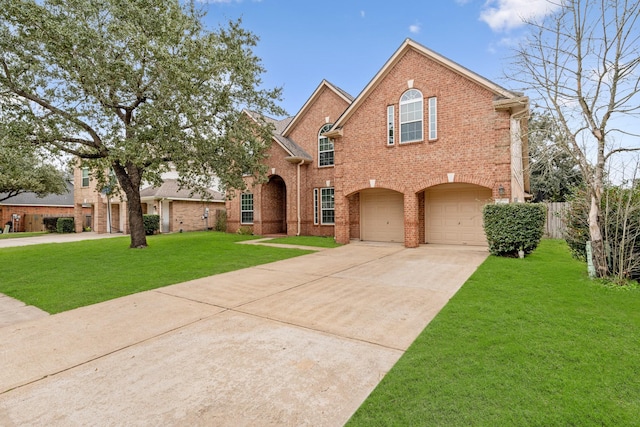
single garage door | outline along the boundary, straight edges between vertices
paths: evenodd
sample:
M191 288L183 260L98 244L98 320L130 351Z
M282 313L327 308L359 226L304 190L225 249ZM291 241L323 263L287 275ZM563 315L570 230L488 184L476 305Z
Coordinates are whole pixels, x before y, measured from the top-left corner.
M490 201L492 194L490 189L474 185L453 183L436 186L427 190L425 198L426 230L426 243L466 245L487 245L483 227L482 210L484 205Z
M383 189L370 189L360 192L361 222L361 239L371 241L398 242L404 242L404 207L403 194L394 191Z

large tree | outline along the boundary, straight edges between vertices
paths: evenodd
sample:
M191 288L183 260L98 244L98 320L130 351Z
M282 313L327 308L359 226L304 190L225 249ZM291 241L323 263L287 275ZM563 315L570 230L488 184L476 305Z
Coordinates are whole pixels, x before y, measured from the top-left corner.
M587 187L590 200L589 231L593 252L593 260L597 276L608 276L600 209L605 183L605 171L615 154L639 150L638 134L628 127L630 117L637 119L640 109L640 2L624 0L559 0L553 4L556 12L537 22L529 22L530 35L519 47L510 78L521 81L537 103L549 112L568 138L557 142L559 146L577 161Z
M6 130L4 123L0 120L0 201L7 200L20 194L29 192L41 197L51 194L62 194L67 191L67 187L64 173L53 165L45 163L41 155L18 141L14 140L15 135L9 134Z
M558 126L552 116L547 113L540 113L534 112L530 117L528 123L529 161L531 185L531 191L535 201L558 202L565 202L576 187L580 187L584 183L583 178L575 159L562 148L566 143L566 137L562 128Z
M172 166L179 172L182 184L203 193L215 176L222 188L244 189L243 173L250 171L260 178L265 172L261 164L270 136L270 126L243 113L243 109L255 111L254 118L267 114L283 114L276 104L281 89L262 89L260 77L265 70L252 50L258 41L255 36L241 28L241 22L229 22L227 26L211 31L204 27L202 14L193 4L172 0L0 0L0 95L21 101L6 104L15 119L9 125L16 134L28 135L24 143L72 154L82 159L106 185L107 170L112 169L128 201L131 247L146 247L139 191L142 181L158 183L162 173Z

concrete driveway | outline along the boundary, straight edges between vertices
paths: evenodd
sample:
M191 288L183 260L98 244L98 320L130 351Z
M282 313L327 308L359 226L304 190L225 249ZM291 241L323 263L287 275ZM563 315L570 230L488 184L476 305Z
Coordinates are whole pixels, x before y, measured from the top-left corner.
M0 328L0 425L91 425L342 426L423 329L488 255L486 248L428 245L412 250L393 244L352 243L343 247L136 294L36 320Z

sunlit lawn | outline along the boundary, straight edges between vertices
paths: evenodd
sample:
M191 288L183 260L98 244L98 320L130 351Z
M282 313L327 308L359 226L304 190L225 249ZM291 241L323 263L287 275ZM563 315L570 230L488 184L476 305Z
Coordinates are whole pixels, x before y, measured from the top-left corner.
M25 238L23 237L34 237L43 235L47 234L46 230L45 232L20 232L12 233L14 232L6 233L0 233L0 239Z
M212 232L195 232L148 237L149 248L141 249L129 249L129 237L122 237L65 243L47 244L0 249L0 292L51 313L56 313L126 295L167 285L301 255L310 252L297 249L287 249L253 245L242 245L235 242L252 239L256 237Z
M640 426L640 289L619 289L607 288L588 279L585 265L571 258L564 241L543 241L539 248L524 260L489 257L422 333L356 413L348 425L354 426Z

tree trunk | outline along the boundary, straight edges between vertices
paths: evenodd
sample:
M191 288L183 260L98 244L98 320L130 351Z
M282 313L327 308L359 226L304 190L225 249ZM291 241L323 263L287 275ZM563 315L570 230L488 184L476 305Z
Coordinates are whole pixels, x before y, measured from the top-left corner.
M142 205L140 199L140 192L139 187L132 187L132 194L127 193L128 209L130 232L131 241L130 248L143 248L147 247L146 234L144 226L143 218Z
M608 274L608 267L605 249L599 222L600 204L596 196L592 195L591 198L591 205L589 213L589 227L592 249L592 259L596 274L597 277L606 277Z
M140 197L140 187L142 170L133 164L128 162L125 168L117 161L112 165L120 186L127 196L128 215L131 241L130 248L143 248L147 247L146 235L144 227L142 208Z

